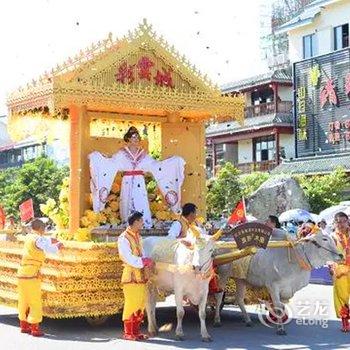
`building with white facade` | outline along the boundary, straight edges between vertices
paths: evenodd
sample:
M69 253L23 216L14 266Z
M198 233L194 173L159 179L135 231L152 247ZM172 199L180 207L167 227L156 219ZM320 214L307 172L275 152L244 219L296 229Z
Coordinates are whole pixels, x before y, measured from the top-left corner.
M252 171L270 171L280 163L282 158L294 158L294 140L293 133L292 100L293 94L291 69L282 69L227 84L221 88L224 94L234 94L241 93L245 96L246 104L244 126L235 121L229 121L208 126L206 132L207 154L207 168L209 177L215 174L220 165L229 161L244 173L248 173Z
M288 32L289 44L289 57L291 62L296 62L313 57L319 56L348 47L349 43L350 4L350 0L317 0L309 4L302 13L283 25L278 30L279 33Z
M54 141L51 145L44 142L39 142L33 138L28 138L19 142L13 142L10 137L7 130L7 116L0 116L0 169L5 169L11 167L18 167L27 162L43 155L45 155L55 160L59 165L67 165L69 162L67 147L58 141Z

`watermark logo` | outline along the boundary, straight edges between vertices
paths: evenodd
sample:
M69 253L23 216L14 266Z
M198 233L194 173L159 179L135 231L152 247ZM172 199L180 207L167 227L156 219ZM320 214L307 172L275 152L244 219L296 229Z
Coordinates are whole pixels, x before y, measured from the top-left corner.
M286 305L282 308L272 308L272 305L269 303L265 303L265 306L263 305L262 304L258 310L258 318L261 323L265 326L271 328L278 324L282 324L284 325L288 324L292 321L293 317L292 318L293 312L289 305ZM278 315L280 316L280 320L278 319Z
M330 306L328 301L322 300L318 300L311 302L308 300L300 300L292 307L287 304L280 308L274 308L271 303L266 302L258 307L257 312L259 321L265 326L271 328L279 324L287 325L293 321L299 326L319 326L323 328L328 328L328 323Z

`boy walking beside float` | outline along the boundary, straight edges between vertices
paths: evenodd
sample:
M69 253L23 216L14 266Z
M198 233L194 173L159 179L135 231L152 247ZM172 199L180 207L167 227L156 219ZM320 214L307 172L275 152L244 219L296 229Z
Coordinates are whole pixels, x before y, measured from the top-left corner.
M124 325L124 339L129 340L146 340L148 337L140 332L140 326L143 321L146 298L146 284L148 280L147 269L153 267L153 261L149 258L144 257L144 254L140 232L143 227L143 215L139 212L134 212L129 216L128 221L129 227L118 237L118 249L120 258L123 262L123 271L121 280L124 296L124 306L122 318Z
M40 269L44 263L46 254L56 254L64 245L54 239L43 236L45 232L45 225L40 219L34 219L31 224L32 233L28 234L25 239L23 256L17 272L18 282L18 308L21 332L30 334L34 336L40 336L44 335L39 326L42 321L42 303L41 288Z

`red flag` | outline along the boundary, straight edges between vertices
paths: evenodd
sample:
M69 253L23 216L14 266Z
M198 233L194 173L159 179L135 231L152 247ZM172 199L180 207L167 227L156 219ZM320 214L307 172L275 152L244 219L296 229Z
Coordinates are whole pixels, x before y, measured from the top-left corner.
M246 217L244 200L243 198L236 206L227 222L229 224L240 223L244 223L247 221Z
M34 214L33 203L32 199L28 199L28 200L24 202L19 206L20 212L21 221L24 222L25 222L33 218L34 218Z
M1 206L0 208L0 227L2 230L5 226L6 219L6 215L4 210Z

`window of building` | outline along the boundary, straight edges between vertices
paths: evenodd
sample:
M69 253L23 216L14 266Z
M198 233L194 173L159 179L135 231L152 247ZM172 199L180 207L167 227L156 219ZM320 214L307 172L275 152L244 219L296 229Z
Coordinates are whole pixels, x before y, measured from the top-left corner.
M345 25L338 26L334 28L334 50L337 50L348 47L349 45L349 24L343 24Z
M260 89L255 89L251 94L251 104L255 106L264 103L268 103L272 102L274 97L274 93L272 88L268 86L265 87Z
M303 37L303 58L305 59L316 56L317 54L317 50L316 35L314 34L310 34L312 35L307 35Z
M256 138L253 141L253 145L255 160L257 162L261 162L265 161L274 160L276 152L274 135L264 137Z
M11 150L9 154L9 162L13 164L14 164L18 163L22 161L22 158L21 149L13 149L15 150Z
M19 163L23 160L23 157L20 149L18 150L16 150L16 162Z
M7 152L1 152L0 155L0 164L6 164L7 162Z
M215 148L216 160L216 164L220 165L221 164L224 162L225 148L225 144L216 144Z

